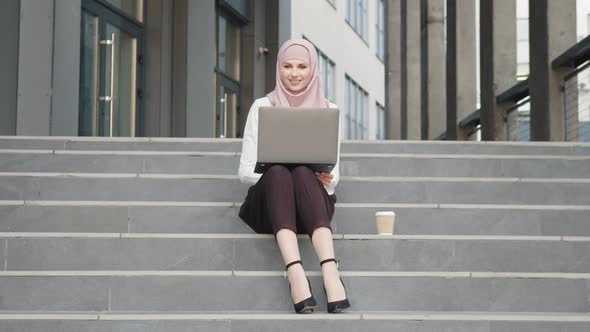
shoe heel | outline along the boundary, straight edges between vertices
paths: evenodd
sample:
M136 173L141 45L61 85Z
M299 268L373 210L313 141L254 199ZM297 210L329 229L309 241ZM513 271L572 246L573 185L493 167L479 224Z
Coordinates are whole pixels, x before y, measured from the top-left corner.
M337 301L329 302L327 304L327 312L330 313L340 313L346 311L351 307L350 303L347 297L345 299ZM324 292L326 296L326 300L328 298L326 290L324 285ZM341 278L340 280L346 292L346 289L342 280Z
M294 311L299 314L308 313L314 312L314 308L318 305L313 295L310 282L308 278L306 277L310 291L311 296L297 303L294 303ZM299 260L300 261L295 261L290 263L286 265L285 270L286 271L291 266L295 264L301 264L303 263ZM291 290L291 286L289 282L289 290Z
M294 303L294 308L295 312L300 314L305 313L312 313L317 305L317 303L315 299L311 290L311 286L310 282L308 278L305 279L307 279L311 295L310 297L301 301L297 303ZM289 288L291 288L290 286L289 284Z
M327 312L330 313L338 313L346 311L351 308L350 302L349 302L348 298L345 298L345 299L337 301L329 302L327 302ZM327 259L319 263L321 267L324 263L331 262L335 262L338 267L338 262L336 259L332 258L331 259ZM346 293L346 289L344 284L341 278L339 279ZM324 292L326 296L326 301L327 299L327 292L324 284Z

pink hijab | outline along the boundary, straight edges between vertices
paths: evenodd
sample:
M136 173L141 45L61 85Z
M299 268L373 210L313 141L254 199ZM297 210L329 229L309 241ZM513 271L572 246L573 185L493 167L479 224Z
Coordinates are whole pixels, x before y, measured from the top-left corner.
M329 103L324 96L321 82L319 74L319 64L317 52L314 46L306 40L302 39L292 39L284 43L278 51L276 67L276 85L274 90L267 95L271 102L274 106L293 107L329 107ZM297 94L290 93L285 87L280 77L280 70L283 62L292 59L298 59L307 62L311 67L312 76L308 85L303 91Z

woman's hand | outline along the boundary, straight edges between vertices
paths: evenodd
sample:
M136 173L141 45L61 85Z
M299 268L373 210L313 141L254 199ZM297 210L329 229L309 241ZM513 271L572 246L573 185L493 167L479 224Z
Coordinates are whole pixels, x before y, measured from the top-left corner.
M318 179L324 186L328 186L331 182L334 176L330 173L324 172L315 172L315 174Z

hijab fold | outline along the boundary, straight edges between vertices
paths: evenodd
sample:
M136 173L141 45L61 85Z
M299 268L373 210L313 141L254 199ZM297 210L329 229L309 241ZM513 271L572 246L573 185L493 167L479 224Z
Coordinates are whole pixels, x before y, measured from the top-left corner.
M314 46L308 41L304 39L292 39L284 43L278 51L276 67L276 85L274 90L267 95L273 105L277 107L329 107L329 103L325 98L319 73L319 65L318 56ZM286 61L292 59L296 59L304 61L311 66L311 79L305 89L296 94L289 91L284 85L281 79L280 72L282 64Z

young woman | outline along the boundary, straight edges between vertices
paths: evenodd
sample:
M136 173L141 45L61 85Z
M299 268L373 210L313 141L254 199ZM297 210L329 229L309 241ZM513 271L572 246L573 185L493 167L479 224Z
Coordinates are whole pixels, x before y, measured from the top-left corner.
M302 39L293 39L283 44L278 52L276 70L276 88L265 97L256 100L250 109L245 128L239 171L241 181L252 185L238 215L257 233L274 234L285 264L296 313L311 312L317 304L311 292L311 287L302 267L296 233L303 233L309 235L321 265L324 288L328 302L327 307L329 313L341 312L351 307L346 295L344 286L340 278L335 257L330 223L333 215L336 198L333 191L339 180L338 162L331 173L315 173L305 166L290 168L282 166L273 166L262 175L254 173L257 149L258 111L261 106L312 107L336 108L336 105L329 103L324 96L319 75L317 52L311 43Z

